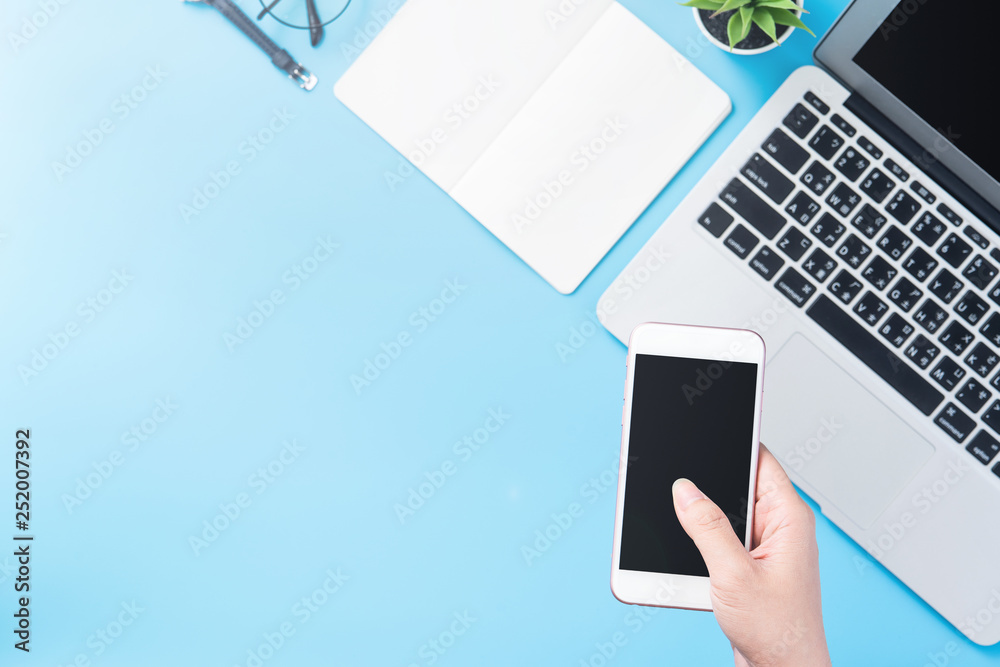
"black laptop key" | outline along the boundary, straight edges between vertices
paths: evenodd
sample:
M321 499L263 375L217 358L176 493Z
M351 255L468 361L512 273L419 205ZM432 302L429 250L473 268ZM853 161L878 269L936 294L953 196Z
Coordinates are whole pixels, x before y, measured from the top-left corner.
M746 178L777 204L782 203L794 189L794 184L775 167L759 154L754 154L744 166L741 172Z
M897 348L901 347L915 330L910 323L897 313L893 313L879 328L879 332L892 346Z
M935 419L935 423L958 443L964 442L976 427L976 422L952 403L948 402Z
M943 234L946 230L945 224L929 212L925 212L918 219L911 229L912 233L916 236L928 246L933 246Z
M920 307L913 317L916 322L931 334L936 333L941 326L946 322L949 316L948 313L931 299L927 299Z
M988 465L996 456L1000 451L1000 443L985 430L979 432L970 442L966 449L971 454L984 465Z
M998 269L981 255L976 255L963 272L962 276L981 290L985 290L988 286L998 274Z
M877 203L882 203L895 187L896 182L886 176L883 172L876 168L871 171L861 182L860 189L873 199Z
M904 312L908 312L915 307L923 295L922 291L918 288L910 281L905 277L899 279L888 293L889 299L896 304L898 308Z
M905 355L909 358L921 368L926 370L934 360L940 352L940 349L930 340L922 334L918 334L907 349Z
M992 313L980 329L980 333L996 346L1000 347L1000 314L996 313Z
M963 326L956 321L952 321L945 329L938 339L942 345L956 355L960 355L966 350L975 337Z
M813 93L810 91L805 93L804 98L806 102L822 114L824 115L828 114L830 110L829 106Z
M898 227L890 226L879 240L877 244L885 253L895 260L899 260L912 244L912 240Z
M818 204L805 193L800 191L796 194L785 208L785 212L794 220L800 224L805 225L809 224L816 215L821 209L820 205Z
M955 233L951 233L942 243L937 250L937 254L946 260L953 267L958 268L972 252L971 246L961 239Z
M881 256L875 256L862 273L862 276L878 290L883 290L887 288L890 282L898 273L897 269L890 264Z
M932 274L934 269L938 266L938 262L931 255L921 248L918 247L910 254L904 262L903 267L908 273L921 282L927 280Z
M946 304L950 303L961 291L965 285L946 269L942 269L928 285L929 290Z
M737 179L733 179L720 196L722 200L731 206L733 210L770 240L777 234L785 224L785 220L781 213L776 211L762 199Z
M985 250L989 247L989 241L980 233L971 227L968 226L963 229L963 234L982 249ZM991 254L996 260L996 255L992 251Z
M858 270L871 253L871 248L867 245L855 234L851 234L847 239L837 250L837 255L850 266Z
M811 240L797 228L793 227L789 227L777 244L778 249L794 261L798 261L804 254L812 244Z
M909 174L892 159L887 159L884 163L885 167L895 176L899 178L900 180L906 182L909 178Z
M828 287L829 291L834 294L839 302L846 306L852 302L864 288L863 284L856 279L849 273L845 270L841 270Z
M939 384L949 392L956 387L966 375L966 371L956 362L949 357L944 356L931 373L931 377Z
M810 233L817 238L828 247L832 247L839 240L846 230L846 226L828 213L824 212L818 221L810 228Z
M929 204L932 205L936 202L936 196L929 191L925 186L918 181L914 181L909 188Z
M909 223L921 208L919 202L903 190L899 190L896 194L886 205L885 209L890 215L904 225Z
M877 160L881 159L883 156L883 152L864 136L863 136L858 139L858 145L865 151Z
M782 275L775 284L776 289L783 294L797 306L801 308L815 292L815 286L794 269L789 267Z
M856 132L855 128L838 114L834 114L831 119L834 125L849 137L855 136Z
M875 237L886 223L887 219L884 215L866 203L856 216L852 220L852 225L870 239Z
M816 248L811 254L803 263L802 267L808 274L821 283L825 281L837 267L837 263L820 249Z
M968 379L962 386L956 394L956 399L972 413L978 413L991 397L992 393L984 386L975 379Z
M867 168L871 162L852 147L848 147L840 156L834 164L835 168L843 174L850 181L856 181Z
M828 126L824 125L815 133L809 143L810 147L817 153L828 160L832 159L844 144L843 138Z
M720 238L723 233L727 230L735 219L717 203L713 202L703 214L699 217L698 222L716 238Z
M964 359L965 363L979 376L985 378L990 374L1000 361L1000 355L983 343L977 343Z
M760 240L742 225L738 225L723 243L731 250L741 258L745 259Z
M954 309L959 316L971 325L976 326L985 316L989 310L988 304L974 292L969 290L956 305Z
M772 279L785 262L777 253L767 246L763 246L758 252L750 261L750 266L759 274L768 281Z
M1000 281L988 292L988 297L996 304L1000 305Z
M853 310L864 322L870 326L874 326L889 309L888 305L883 302L877 295L869 291L865 293L855 306Z
M818 161L814 160L807 170L803 173L799 180L810 190L817 195L823 195L835 180L834 174L822 164Z
M1000 399L992 403L983 414L980 419L996 432L1000 433Z
M825 200L837 213L846 218L857 206L862 198L844 183L839 183L833 190Z
M784 119L783 124L801 139L805 138L818 122L818 118L812 113L801 103L797 103L790 113Z
M929 416L944 398L942 394L880 341L851 315L843 310L832 300L821 294L807 310L807 314L818 324L854 354L873 371L901 394L924 414Z
M810 154L780 129L775 129L769 137L762 145L762 149L768 153L774 160L792 174L796 174L808 160Z
M947 220L953 225L957 226L962 225L963 219L947 206L943 203L938 205L936 210Z

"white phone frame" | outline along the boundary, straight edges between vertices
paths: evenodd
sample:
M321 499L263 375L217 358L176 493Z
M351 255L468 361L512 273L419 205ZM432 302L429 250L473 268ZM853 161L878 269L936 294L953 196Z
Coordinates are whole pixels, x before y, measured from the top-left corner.
M621 570L619 564L627 466L635 360L636 354L754 363L758 365L752 441L752 452L747 494L748 499L746 533L743 539L748 550L751 546L753 527L753 513L758 462L765 353L764 341L756 332L746 330L659 323L645 323L636 327L630 336L626 366L626 379L622 420L622 430L611 578L612 593L619 601L628 604L710 611L712 607L708 577ZM665 507L663 511L673 511L673 507Z

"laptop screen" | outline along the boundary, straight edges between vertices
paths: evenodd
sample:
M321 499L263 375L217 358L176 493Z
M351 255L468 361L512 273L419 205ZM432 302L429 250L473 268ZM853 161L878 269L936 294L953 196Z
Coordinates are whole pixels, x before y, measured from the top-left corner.
M996 180L1000 180L1000 153L995 150L997 133L995 106L986 99L991 87L993 61L984 55L990 53L995 42L992 20L956 7L956 3L942 0L904 1L897 6L855 55L853 61L930 125L952 141L955 146Z

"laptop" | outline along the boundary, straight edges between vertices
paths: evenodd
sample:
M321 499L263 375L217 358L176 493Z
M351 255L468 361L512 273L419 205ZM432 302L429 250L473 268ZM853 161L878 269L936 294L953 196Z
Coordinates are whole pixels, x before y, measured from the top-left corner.
M607 329L624 343L637 323L656 321L750 328L764 336L767 351L762 441L779 458L793 480L835 524L972 641L985 646L1000 642L1000 310L1000 149L982 44L990 44L989 22L972 20L942 0L866 0L851 4L814 51L816 64L794 71L598 301L597 314Z

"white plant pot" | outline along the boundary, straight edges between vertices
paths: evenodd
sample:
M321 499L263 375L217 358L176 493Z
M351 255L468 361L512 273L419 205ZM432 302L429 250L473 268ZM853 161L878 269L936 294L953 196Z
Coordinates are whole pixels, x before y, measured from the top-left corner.
M719 48L727 52L739 55L755 55L769 51L777 47L790 37L795 30L792 28L787 29L784 34L779 37L777 42L771 42L761 47L753 49L730 49L728 42L723 42L715 38L708 30L702 21L700 13L697 8L692 8L695 21L701 31L708 40ZM803 6L803 0L794 0L801 6ZM798 11L796 14L801 19L802 12Z

